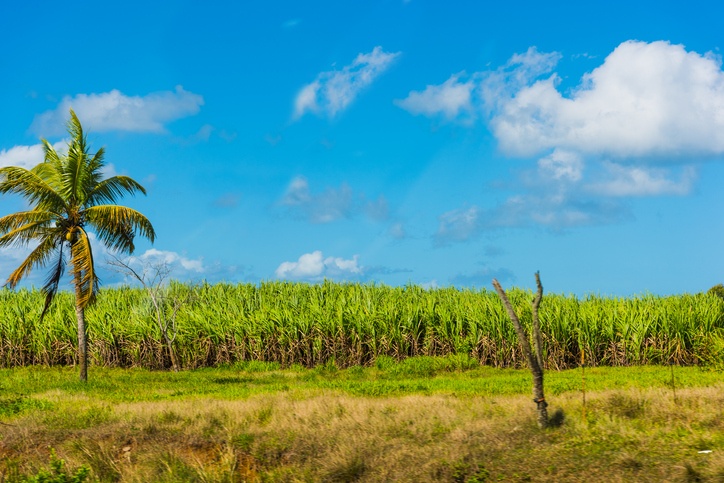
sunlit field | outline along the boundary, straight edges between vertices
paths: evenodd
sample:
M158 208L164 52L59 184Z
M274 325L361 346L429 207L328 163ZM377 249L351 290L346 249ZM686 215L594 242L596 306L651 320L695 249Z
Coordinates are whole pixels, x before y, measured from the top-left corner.
M724 481L724 301L712 294L618 298L545 295L540 312L545 350L545 391L552 417L549 429L537 428L530 377L513 328L495 292L483 290L431 289L326 282L318 285L269 281L261 284L169 284L163 296L170 316L175 303L174 348L182 371L174 372L147 293L138 288L105 288L87 314L91 360L88 383L77 381L76 330L72 295L62 292L45 318L39 321L44 298L38 291L0 291L0 468L0 482L157 482L327 481L331 482L632 481ZM524 324L530 324L531 292L515 289L508 292Z
M581 369L547 372L548 399L559 418L558 424L545 430L538 429L530 393L530 376L527 370L483 367L469 357L411 357L399 363L386 356L368 367L355 366L341 370L330 364L311 369L295 366L282 370L278 364L253 362L179 372L91 367L89 383L80 383L73 367L0 369L2 384L0 395L0 473L3 481L38 481L24 478L38 474L51 475L51 456L63 463L62 475L86 475L86 481L180 481L213 482L270 481L394 481L421 482L540 481L721 481L724 476L724 386L721 371L696 367L602 367L586 369L586 402L584 408Z

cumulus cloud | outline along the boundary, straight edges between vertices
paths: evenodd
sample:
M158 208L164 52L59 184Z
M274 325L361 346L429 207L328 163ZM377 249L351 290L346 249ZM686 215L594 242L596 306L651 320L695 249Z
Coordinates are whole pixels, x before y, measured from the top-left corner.
M561 78L554 70L562 58L560 53L543 53L532 47L524 53L515 55L504 65L492 71L476 72L462 80L461 74L455 74L444 83L411 93L397 104L415 114L443 117L450 120L484 119L497 140L500 151L506 156L535 161L534 169L519 169L519 193L494 208L465 207L442 214L436 240L465 240L490 227L536 224L557 228L626 219L628 211L624 199L651 196L684 196L691 192L696 182L699 162L724 155L724 73L720 57L711 53L701 54L664 41L652 42L626 41L612 51L597 68L583 75L578 85L564 93L560 88ZM453 88L463 92L458 96L446 96Z
M173 91L164 91L151 93L144 96L128 96L117 90L104 93L80 94L73 97L65 96L56 109L40 114L35 118L30 128L32 132L45 137L64 133L69 110L73 109L82 121L85 128L97 131L165 132L165 124L178 119L197 114L204 102L202 96L186 91L180 85Z
M209 274L213 278L220 279L224 276L228 277L240 271L244 267L221 267L217 266L207 267L204 263L202 258L191 259L172 251L165 251L152 248L147 250L139 256L128 256L119 254L108 249L97 237L94 232L88 232L94 259L96 272L103 285L114 285L124 283L135 283L135 279L123 273L108 263L117 257L140 273L149 269L151 276L157 267L166 266L169 270L170 276L174 278L185 279L203 274L207 279ZM0 247L0 286L4 283L10 273L21 264L38 244L32 243L27 246L14 246ZM20 286L40 286L44 285L50 266L36 268L21 282ZM67 269L64 279L67 288L71 288L72 278L69 269ZM66 245L63 250L67 257L70 253Z
M343 219L349 219L363 213L373 220L386 220L388 210L386 199L382 195L375 200L367 200L363 194L355 194L347 184L343 184L338 188L327 188L323 193L312 193L307 179L302 176L297 176L290 182L285 193L279 201L279 205L288 209L290 213L304 218L313 223L327 223Z
M439 113L451 119L474 109L487 115L489 125L504 153L513 156L529 157L554 152L609 159L618 162L624 160L647 162L650 158L685 161L693 157L724 154L724 75L719 57L711 53L701 54L664 41L652 42L627 41L619 45L597 68L583 76L578 86L566 97L558 88L560 78L554 69L562 57L559 53L542 53L533 47L523 54L516 54L498 70L473 73L465 83L460 81L461 74L455 74L443 84L430 86L420 92L411 92L399 105L416 114L434 115Z
M630 41L621 44L605 59L603 64L584 76L579 87L567 98L556 88L560 78L555 74L518 89L491 118L491 126L504 152L523 156L555 148L572 150L585 155L599 155L619 158L661 157L676 158L724 153L724 73L721 69L721 60L713 55L686 51L684 46L661 41L650 43Z
M44 161L44 148L42 144L36 144L30 146L20 145L7 149L0 150L0 168L10 166L15 166L29 169ZM59 152L65 152L67 149L67 141L61 141L52 146Z
M192 272L200 274L204 272L203 258L195 259L190 259L172 251L164 251L153 248L147 250L141 255L137 257L138 261L145 265L158 265L165 264L174 272Z
M0 167L13 166L24 167L22 168L30 169L44 160L44 153L43 146L40 144L29 146L14 146L13 148L0 150Z
M359 259L358 255L354 255L352 259L345 259L338 257L324 257L321 251L318 250L311 253L303 254L296 262L284 262L279 265L274 274L279 278L314 281L324 280L324 278L341 279L358 278L363 274L364 270L359 264Z
M340 70L325 71L319 74L314 81L302 87L294 100L294 119L298 119L308 112L332 118L349 106L363 89L367 87L381 74L382 74L400 54L384 52L381 47L377 46L369 53L360 53L351 64L344 67Z

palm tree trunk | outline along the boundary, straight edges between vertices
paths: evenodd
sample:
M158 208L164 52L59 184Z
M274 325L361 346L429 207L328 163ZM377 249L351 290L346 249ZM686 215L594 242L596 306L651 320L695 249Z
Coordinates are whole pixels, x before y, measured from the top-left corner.
M80 273L75 273L76 304L76 314L78 329L78 355L80 374L80 380L83 382L87 382L87 334L84 313L84 309L79 302L81 295L81 277Z

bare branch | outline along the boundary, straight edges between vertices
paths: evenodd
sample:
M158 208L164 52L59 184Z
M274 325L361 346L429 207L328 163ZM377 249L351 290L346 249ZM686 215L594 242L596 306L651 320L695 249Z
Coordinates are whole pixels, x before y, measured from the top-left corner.
M174 371L178 372L179 366L173 344L177 335L176 319L179 309L188 301L189 295L183 298L173 297L164 293L169 287L164 288L164 284L171 272L169 265L163 261L152 263L147 261L143 263L143 269L140 273L132 267L130 262L122 259L113 254L107 262L115 271L134 278L143 286L149 297L156 322L169 354ZM171 313L169 317L169 301Z

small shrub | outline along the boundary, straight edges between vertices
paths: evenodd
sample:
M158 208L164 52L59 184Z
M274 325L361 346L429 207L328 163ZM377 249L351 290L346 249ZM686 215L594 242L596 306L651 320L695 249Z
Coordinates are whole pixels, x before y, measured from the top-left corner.
M712 295L714 295L722 299L724 299L724 286L723 284L719 284L712 287L708 290L707 294Z
M640 399L620 394L613 394L608 399L607 409L610 415L628 419L635 419L643 416L645 407L645 401Z
M69 472L65 467L65 461L57 457L55 451L51 449L50 462L50 470L40 470L36 475L28 477L19 477L18 479L12 478L8 479L8 483L14 482L21 483L81 483L86 481L90 475L90 467L82 466L74 472Z

